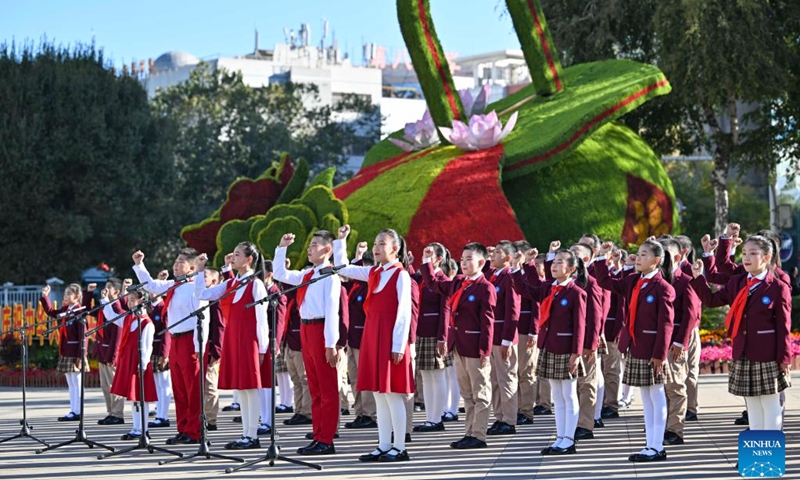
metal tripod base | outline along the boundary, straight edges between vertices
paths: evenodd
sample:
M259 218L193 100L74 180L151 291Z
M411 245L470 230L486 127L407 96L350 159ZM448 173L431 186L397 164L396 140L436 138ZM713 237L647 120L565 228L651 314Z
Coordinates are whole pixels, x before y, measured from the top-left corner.
M306 467L318 470L322 470L323 466L290 458L279 454L279 447L273 443L268 448L265 457L250 461L234 468L227 468L224 473L232 473L245 468L267 461L270 467L275 466L275 460L279 460Z
M156 446L151 443L145 432L140 438L137 445L125 448L109 453L98 455L97 458L99 460L128 453L135 450L146 450L151 454L157 451L159 452L177 456L178 458L183 457L183 453Z
M240 462L244 462L244 459L237 457L229 456L213 453L209 449L209 442L202 436L200 446L197 452L191 455L159 462L159 465L162 465L178 461L189 461L199 457L203 457L206 459L213 459L211 458Z
M30 427L28 423L23 420L21 420L22 427L20 433L16 435L0 440L0 443L2 443L20 438L29 438L45 446L45 447L49 447L48 443L38 438L31 434L32 427Z
M37 454L52 450L75 443L82 443L86 445L90 448L94 448L95 446L109 450L114 453L114 448L98 442L93 441L87 438L85 430L83 428L79 428L76 432L76 437L70 440L54 445L47 446L46 448L37 450Z

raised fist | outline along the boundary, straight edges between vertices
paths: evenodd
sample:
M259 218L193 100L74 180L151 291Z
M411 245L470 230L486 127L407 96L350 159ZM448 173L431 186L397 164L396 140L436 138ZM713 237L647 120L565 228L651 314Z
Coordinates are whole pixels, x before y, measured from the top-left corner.
M140 265L143 260L145 256L143 252L139 250L137 250L132 256L135 265Z
M206 253L202 253L197 256L197 269L200 270L204 269L206 264L208 260L208 256Z
M525 263L529 263L535 260L538 255L538 250L535 248L531 248L525 252Z
M559 240L555 240L550 243L549 251L550 253L554 253L558 251L561 247L561 243Z
M701 238L701 244L705 253L712 253L717 247L718 243L718 239L713 239L707 234Z
M291 233L287 233L282 236L279 246L282 247L287 247L294 243L295 237L295 235Z
M90 292L94 292L97 288L97 283L89 283L87 286L87 291Z
M367 242L359 242L357 245L356 250L356 254L358 254L362 255L366 252L368 251L368 246Z
M50 291L51 290L49 285L45 285L42 289L42 291L41 292L43 297L47 297L49 295Z
M610 252L611 252L614 246L612 242L606 242L602 243L599 250L599 255L606 255Z
M167 280L169 276L169 273L167 269L160 271L157 276L157 279L160 280Z
M130 286L133 285L133 280L130 278L125 278L122 283L122 289L125 290Z
M109 296L109 291L107 287L106 287L102 289L101 294L101 298L105 300L107 300Z
M423 259L430 259L434 258L435 254L435 251L433 247L427 246L423 251Z
M487 252L489 256L493 255L494 251L495 253L496 247L494 246L487 246Z
M346 225L341 226L338 231L338 238L342 240L345 240L348 236L351 230L350 226L346 224Z
M635 266L636 262L637 256L636 254L630 254L626 257L626 261L625 265L628 266Z
M414 262L414 256L412 252L408 250L407 255L407 260L409 264L413 264Z
M740 225L736 223L729 223L726 227L725 231L725 235L729 236L730 237L735 238L739 237L740 233Z
M224 263L226 266L230 266L233 263L234 255L233 253L228 253L230 254L226 254L224 258Z
M692 273L694 278L696 278L702 275L704 266L703 267L703 262L700 260L696 260L692 265Z

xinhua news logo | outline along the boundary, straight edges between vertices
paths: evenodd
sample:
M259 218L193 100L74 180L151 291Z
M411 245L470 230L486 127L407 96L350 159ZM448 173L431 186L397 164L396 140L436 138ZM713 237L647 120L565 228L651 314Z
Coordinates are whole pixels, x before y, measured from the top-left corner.
M785 474L786 461L785 448L785 436L782 431L772 430L759 430L755 431L745 430L739 436L738 458L740 475L747 478L756 477L760 478L781 477Z

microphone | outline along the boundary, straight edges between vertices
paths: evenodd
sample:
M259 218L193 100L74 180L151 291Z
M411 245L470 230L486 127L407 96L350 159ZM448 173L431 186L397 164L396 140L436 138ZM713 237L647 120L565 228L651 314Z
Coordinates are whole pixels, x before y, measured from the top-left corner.
M80 306L75 308L58 314L55 318L62 319L67 316L71 315L86 309L86 307L82 305Z
M198 275L199 271L195 271L188 274L180 275L176 276L174 280L177 283L185 282L189 279L197 275Z
M136 284L128 286L126 290L127 290L128 293L132 293L145 288L147 284L142 283L140 284Z
M319 270L319 274L322 275L329 275L339 271L340 270L348 266L348 265L344 264L343 265L333 266L324 267Z

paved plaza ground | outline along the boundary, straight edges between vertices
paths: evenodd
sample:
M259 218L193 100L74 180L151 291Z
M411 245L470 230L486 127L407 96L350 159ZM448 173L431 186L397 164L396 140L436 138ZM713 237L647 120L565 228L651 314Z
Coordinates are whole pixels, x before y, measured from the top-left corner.
M490 437L488 449L456 452L448 444L463 436L463 422L447 423L445 432L412 435L414 440L408 446L412 461L399 464L365 464L357 461L357 456L374 448L378 430L341 430L341 438L336 441L336 456L301 458L308 461L318 461L325 469L318 471L281 462L270 468L266 462L227 476L224 469L237 463L203 459L160 466L158 462L171 457L141 451L110 459L95 459L102 451L75 444L36 455L37 444L28 439L19 439L0 444L0 478L26 479L163 478L197 479L214 477L251 478L268 476L283 478L356 478L365 479L382 478L425 479L434 478L611 479L657 478L670 479L737 478L737 437L742 428L732 422L743 411L743 401L727 393L727 375L702 375L700 382L700 420L687 425L685 445L668 447L668 461L651 464L632 464L626 457L644 446L643 417L638 398L630 410L621 412L621 418L606 421L606 428L595 430L595 439L579 442L577 455L543 458L538 452L553 440L555 433L553 416L536 417L535 425L519 427L516 436ZM57 443L73 437L76 424L57 422L56 417L67 413L67 390L37 389L28 392L29 422L34 428L33 433L49 443ZM132 444L118 439L130 426L130 418L121 426L97 426L96 421L106 415L100 389L88 389L86 434L92 439L117 448ZM784 429L787 439L787 478L800 478L800 387L787 390L787 406ZM18 432L21 415L20 389L0 389L0 437L5 438ZM283 426L282 422L289 414L278 415L282 453L297 459L295 449L308 443L303 437L311 426ZM219 430L210 434L213 453L231 453L221 449L225 443L241 436L240 424L232 423L233 412L220 413ZM154 443L163 446L165 439L175 433L174 428L152 430ZM248 460L264 456L264 449L247 451L241 456ZM197 451L197 446L188 445L177 448L188 454ZM417 424L425 420L423 412L414 414ZM800 386L800 374L795 374L793 383ZM223 404L229 403L230 395L223 394ZM268 438L262 438L262 445L267 446Z

